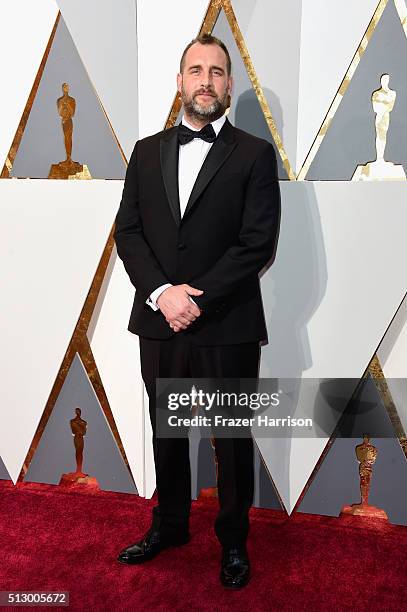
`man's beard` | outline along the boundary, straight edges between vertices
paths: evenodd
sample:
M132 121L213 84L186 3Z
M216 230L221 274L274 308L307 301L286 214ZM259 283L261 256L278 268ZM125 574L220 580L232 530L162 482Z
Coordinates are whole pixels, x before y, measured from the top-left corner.
M212 104L206 105L202 105L197 102L196 97L203 91L199 91L189 96L187 95L184 88L182 86L181 97L185 113L199 121L206 120L210 122L214 121L223 115L229 106L230 100L229 94L226 91L223 97L219 97L212 90L208 91L204 93L209 93L214 96Z

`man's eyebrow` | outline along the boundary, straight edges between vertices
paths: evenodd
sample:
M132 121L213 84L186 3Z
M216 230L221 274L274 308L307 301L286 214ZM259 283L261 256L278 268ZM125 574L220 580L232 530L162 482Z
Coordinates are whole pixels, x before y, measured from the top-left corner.
M214 69L224 72L224 70L222 67L214 65L213 65L210 67L212 71ZM203 66L200 64L196 64L188 67L188 70L191 70L195 68L200 68Z

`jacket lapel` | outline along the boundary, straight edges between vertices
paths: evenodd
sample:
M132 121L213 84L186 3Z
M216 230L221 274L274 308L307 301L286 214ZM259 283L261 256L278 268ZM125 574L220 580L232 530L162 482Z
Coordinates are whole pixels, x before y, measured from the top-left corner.
M176 224L179 226L181 222L178 183L178 149L177 126L164 131L160 141L160 159L162 175L169 204Z
M220 131L216 140L213 144L199 172L188 201L182 220L190 211L210 181L229 156L237 144L235 138L233 126L226 117L225 122ZM162 175L169 204L176 224L179 226L181 222L178 183L178 149L177 126L164 131L160 141L160 158Z
M182 218L182 221L190 211L208 184L229 156L237 144L235 140L234 130L232 125L226 117L226 119L217 137L205 159L203 164L199 172L191 193Z

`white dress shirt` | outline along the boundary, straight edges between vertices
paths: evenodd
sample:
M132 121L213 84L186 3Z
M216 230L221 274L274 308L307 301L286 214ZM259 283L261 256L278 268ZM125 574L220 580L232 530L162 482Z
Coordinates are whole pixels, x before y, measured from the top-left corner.
M183 145L179 145L178 181L179 189L179 197L181 218L182 218L195 182L202 165L213 143L204 140L198 137ZM156 302L161 293L168 287L172 286L171 282L160 286L152 292L146 302L154 310L160 309ZM217 136L225 121L226 116L224 115L211 123L211 124ZM197 131L201 128L193 127L183 116L182 123L192 130Z

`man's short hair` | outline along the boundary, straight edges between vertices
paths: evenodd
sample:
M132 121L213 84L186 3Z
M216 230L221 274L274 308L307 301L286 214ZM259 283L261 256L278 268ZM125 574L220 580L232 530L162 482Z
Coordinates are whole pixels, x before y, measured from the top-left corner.
M217 44L224 52L226 56L227 66L227 72L230 77L232 68L230 55L226 46L220 39L208 33L205 33L200 35L195 38L187 45L182 54L180 62L180 73L182 73L184 68L185 62L185 57L188 50L193 44L198 43L205 45L213 44Z

